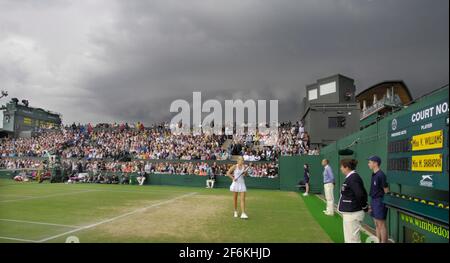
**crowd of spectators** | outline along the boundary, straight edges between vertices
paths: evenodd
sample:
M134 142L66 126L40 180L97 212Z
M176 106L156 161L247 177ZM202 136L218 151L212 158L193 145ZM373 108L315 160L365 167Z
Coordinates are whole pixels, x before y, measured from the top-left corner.
M244 160L252 166L249 172L250 176L261 177L275 177L278 173L277 162L280 156L293 155L319 154L318 149L311 147L309 135L301 122L292 123L286 122L279 125L278 133L275 141L270 135L260 133L237 135L226 134L222 135L208 134L173 134L167 123L157 124L146 128L141 122L133 125L126 124L99 124L95 126L74 124L56 129L43 130L29 138L6 138L0 139L0 169L10 169L39 168L43 161L32 157L47 157L52 154L60 155L66 170L77 173L88 172L92 174L97 174L102 171L127 173L136 172L171 174L187 174L206 175L212 171L215 175L224 175L231 163L221 161L228 160L237 155L243 156Z
M54 152L59 150L63 146L65 142L69 140L69 135L63 130L46 130L40 132L39 136L35 136L30 138L4 138L0 139L0 157L38 157L45 156L47 152Z
M0 161L0 169L7 169L11 170L18 169L38 169L45 165L46 163L41 160L37 159L29 158L1 158Z
M258 133L243 135L213 135L173 134L166 123L146 128L140 123L132 126L125 124L100 124L94 127L90 125L77 125L73 124L59 129L42 131L37 135L30 138L5 138L0 140L0 157L44 157L50 152L59 154L64 158L104 159L109 158L119 160L125 158L148 160L153 159L178 160L228 160L234 155L243 155L246 161L277 161L279 156L288 155L318 154L318 150L311 148L309 136L301 123L282 123L279 128L278 137L275 143L269 143L263 134ZM224 144L227 140L231 141L226 148Z
M87 161L65 160L63 163L63 167L72 174L83 173L98 174L102 172L113 173L120 173L172 174L177 174L184 175L189 174L203 176L207 176L209 173L220 176L224 176L233 163L229 162L225 163L209 162L188 162L184 161L172 162L147 162L136 160L128 162L110 161ZM278 176L278 165L274 162L266 162L262 163L248 163L249 169L249 176L254 177L266 177L273 178Z

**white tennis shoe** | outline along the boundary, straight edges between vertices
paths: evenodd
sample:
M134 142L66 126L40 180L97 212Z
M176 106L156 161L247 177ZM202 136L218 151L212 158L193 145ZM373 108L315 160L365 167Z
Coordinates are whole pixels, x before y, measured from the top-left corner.
M234 217L237 218L238 218L238 212L236 210L234 213Z
M248 219L248 216L244 213L242 213L240 218L243 219Z

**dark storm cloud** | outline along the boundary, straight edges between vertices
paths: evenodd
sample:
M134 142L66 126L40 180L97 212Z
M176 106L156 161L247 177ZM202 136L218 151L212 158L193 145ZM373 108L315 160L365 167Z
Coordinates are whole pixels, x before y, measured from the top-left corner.
M290 0L265 1L261 0L199 1L150 1L132 0L117 2L113 9L114 13L112 23L88 34L89 43L96 47L88 52L104 66L102 70L88 71L77 77L76 86L85 93L80 98L72 97L67 103L71 106L90 114L69 114L66 120L99 121L105 120L132 121L142 120L148 123L163 120L170 120L169 106L174 99L192 100L192 91L203 91L204 100L211 98L228 99L279 99L280 119L296 119L300 111L300 103L304 95L304 87L319 78L338 73L354 78L359 91L387 79L402 79L408 84L415 97L448 83L449 51L448 0L380 0L374 1L352 0Z

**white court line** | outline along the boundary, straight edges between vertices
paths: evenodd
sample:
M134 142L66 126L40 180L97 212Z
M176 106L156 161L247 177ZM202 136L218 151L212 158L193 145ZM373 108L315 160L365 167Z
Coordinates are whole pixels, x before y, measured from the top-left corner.
M28 195L12 194L1 194L0 196L3 197L36 197L34 196Z
M87 190L85 191L80 191L72 192L66 193L68 192L63 193L47 195L43 195L39 196L28 197L17 199L0 200L0 203L12 202L26 200L39 199L52 197L59 196L73 195L74 194L92 192L97 191L99 190Z
M94 192L92 191L101 192L111 192L128 193L149 194L162 192L169 193L182 193L185 191L176 191L157 189L153 189L149 191L139 191L125 190L105 189L85 188L85 191L78 191L69 193L65 193L55 194L43 196L18 195L8 195L11 196L21 196L25 198L21 198L15 199L0 200L0 203L5 202L12 202L24 200L35 199L51 197L56 196L73 194L87 192Z
M121 215L100 221L99 222L84 226L75 229L59 234L36 241L40 243L45 242L63 236L91 228L120 219L140 212L143 212L148 209L160 206L164 204L170 203L183 198L197 194L195 193L197 192L193 192L173 198L160 202L131 211Z
M11 222L25 223L30 224L45 225L52 226L56 226L70 228L78 228L81 226L71 225L58 224L52 223L42 222L30 221L22 220L8 219L4 219L0 218L0 221Z
M145 194L156 193L165 192L170 194L171 193L183 193L186 191L175 191L158 189L154 189L146 191L142 191L124 190L106 189L94 189L86 188L86 189L98 191L103 192L111 192L128 193L132 193Z
M39 241L34 240L30 240L26 239L16 238L8 237L0 236L0 239L3 239L17 241L31 243L36 243Z

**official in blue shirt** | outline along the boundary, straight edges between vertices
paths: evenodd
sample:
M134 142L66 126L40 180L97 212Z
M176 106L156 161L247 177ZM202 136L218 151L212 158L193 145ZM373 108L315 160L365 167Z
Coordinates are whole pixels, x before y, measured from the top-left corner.
M378 239L380 243L386 243L388 240L388 236L386 222L387 214L388 210L383 201L384 195L389 192L386 176L380 168L381 162L381 158L377 156L372 156L368 158L368 166L372 171L370 191L369 196L370 194L371 199L369 211L371 216L373 217L376 228L376 234Z
M322 163L323 168L324 166L323 175L324 191L326 202L327 203L326 210L323 211L325 215L332 216L334 215L334 188L335 180L333 172L328 160L323 158Z

